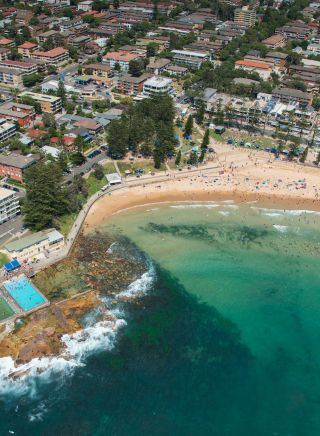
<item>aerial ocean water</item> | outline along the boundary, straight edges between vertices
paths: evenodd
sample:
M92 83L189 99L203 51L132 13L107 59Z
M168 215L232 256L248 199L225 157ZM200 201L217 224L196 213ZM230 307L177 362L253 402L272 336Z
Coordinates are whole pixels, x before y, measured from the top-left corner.
M320 268L320 214L316 212L262 208L257 203L239 204L232 201L219 202L181 202L138 207L119 213L101 227L102 231L112 233L118 241L106 250L127 250L126 244L135 244L138 253L137 262L144 262L145 272L119 294L119 301L105 299L105 304L115 317L115 321L97 321L94 311L84 319L82 332L62 337L66 350L65 356L35 360L21 368L25 375L13 379L8 376L14 364L10 358L0 359L0 435L156 435L315 436L320 434Z

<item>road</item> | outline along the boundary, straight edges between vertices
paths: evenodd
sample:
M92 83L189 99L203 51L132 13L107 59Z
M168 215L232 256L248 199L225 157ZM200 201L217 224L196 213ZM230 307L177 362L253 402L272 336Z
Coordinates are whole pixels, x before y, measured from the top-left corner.
M72 181L75 175L79 175L81 173L85 173L89 171L87 170L90 170L94 164L98 163L103 160L107 157L105 152L102 152L102 153L90 159L87 159L85 163L79 166L73 168L71 174L68 174L70 175L64 177L65 182Z
M14 236L18 236L19 233L22 233L23 229L23 222L22 215L20 215L7 222L0 225L0 246L1 246L7 242L8 240Z

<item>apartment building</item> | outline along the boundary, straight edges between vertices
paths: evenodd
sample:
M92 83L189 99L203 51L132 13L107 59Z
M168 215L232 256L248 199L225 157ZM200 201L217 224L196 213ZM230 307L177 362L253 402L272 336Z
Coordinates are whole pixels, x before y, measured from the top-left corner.
M0 118L0 142L2 142L8 139L16 134L16 125L7 121L5 118Z
M174 53L173 59L173 63L186 66L191 68L194 69L199 69L203 63L209 60L210 59L210 55L206 52L195 51L185 50L172 50L173 55Z
M19 88L23 86L23 73L20 71L13 69L5 67L0 66L0 83L6 85Z
M172 80L173 79L163 77L155 76L151 78L147 80L146 80L143 86L143 94L147 96L169 94L169 95L173 93Z
M286 43L287 39L286 35L284 34L278 34L270 36L270 37L263 40L262 43L271 49L275 49L280 47L284 47Z
M312 93L309 93L298 90L285 87L283 88L278 87L274 89L272 93L274 97L279 98L280 101L286 103L292 103L296 102L300 104L302 106L306 106L311 104L312 100Z
M142 56L136 53L129 53L118 51L116 52L110 52L105 55L102 59L102 63L107 65L114 69L117 63L120 67L121 71L127 72L129 69L129 65L130 61L135 60Z
M300 20L296 20L288 23L283 26L278 28L275 30L275 34L285 35L288 39L292 39L305 40L309 39L311 36L316 34L317 30L304 22Z
M0 61L0 67L3 67L15 70L27 75L28 74L32 74L37 73L38 69L36 64L29 62L20 61L4 60L5 61Z
M143 74L139 77L134 77L129 74L124 74L119 76L118 83L118 88L121 94L132 95L137 95L137 94L142 92L143 90L144 85L147 80L151 78L151 74Z
M35 119L35 110L33 106L18 103L14 102L6 102L0 106L0 117L12 122L17 122L21 127L25 127L30 125Z
M52 30L48 30L48 31L38 34L36 39L37 39L40 44L42 44L48 40L49 39L54 39L59 33L58 31Z
M75 30L75 31L83 29L87 27L87 24L83 23L84 22L80 19L73 19L75 20L71 20L65 21L59 24L60 31L63 33L70 30Z
M22 55L25 58L29 58L31 57L31 53L39 49L38 45L31 42L25 42L17 47L18 49L18 53Z
M7 156L0 155L0 175L4 177L8 177L17 181L22 182L24 181L24 172L32 165L36 163L38 159L34 156L24 156L16 154L12 154Z
M46 61L48 64L58 66L68 61L69 59L69 51L61 47L58 47L48 51L35 51L30 54L31 59Z
M0 48L0 61L7 60L11 51L10 48Z
M0 224L1 224L10 220L20 214L20 206L18 198L15 192L11 190L0 187Z
M25 91L21 93L20 93L18 97L20 99L24 97L29 97L33 99L35 101L39 103L43 112L52 113L56 113L61 111L62 107L61 98L59 97L44 94L36 93L29 91Z
M270 76L272 72L272 68L268 63L255 61L253 60L246 59L242 60L239 60L235 62L235 68L245 70L245 71L258 73L260 77L264 80L267 80Z
M242 25L246 27L250 27L254 25L256 20L256 11L255 9L251 9L250 10L248 6L244 6L241 8L236 8L234 14L234 22L237 24Z

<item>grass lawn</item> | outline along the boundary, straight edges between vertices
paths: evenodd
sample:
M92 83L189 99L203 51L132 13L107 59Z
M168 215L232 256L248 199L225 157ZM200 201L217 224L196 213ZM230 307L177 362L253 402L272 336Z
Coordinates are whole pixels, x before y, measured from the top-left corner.
M228 139L234 139L240 141L248 142L252 144L258 144L264 147L272 147L277 146L277 141L272 138L258 134L253 135L245 131L231 130L226 130L226 132L221 135L217 134L212 130L210 130L210 136L219 142L226 143Z
M59 218L59 229L62 234L63 234L66 238L77 216L76 212L72 214L64 215L63 216Z
M3 320L13 315L14 313L14 312L2 296L0 294L0 320Z
M92 172L87 179L86 177L86 181L88 189L89 197L91 196L100 190L101 190L101 188L107 184L107 181L105 177L101 180L96 179L96 178ZM114 164L111 162L109 162L104 165L103 166L104 174L106 174L115 173L116 171Z
M10 260L4 253L0 253L0 268L2 268L4 264L10 261Z
M145 173L148 173L149 171L154 172L162 171L166 169L164 164L162 164L160 169L155 169L153 165L153 161L139 160L137 160L131 163L129 162L117 162L119 170L122 176L126 175L125 174L125 171L130 170L134 176L136 170L140 168L144 169Z

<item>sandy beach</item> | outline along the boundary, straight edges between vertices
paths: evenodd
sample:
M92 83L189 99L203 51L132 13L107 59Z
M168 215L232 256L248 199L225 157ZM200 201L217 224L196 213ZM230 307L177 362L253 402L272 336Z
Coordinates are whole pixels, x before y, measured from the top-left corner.
M282 209L295 209L320 210L320 169L282 160L275 160L273 156L267 153L231 148L214 144L217 152L210 164L216 163L219 168L201 173L201 168L197 174L191 173L186 177L179 176L179 172L171 171L165 181L145 184L140 180L141 185L131 187L128 182L122 188L109 195L104 196L93 205L84 223L84 232L89 231L96 226L103 223L107 218L124 209L153 203L181 201L211 201L232 199L238 202L256 201L266 207Z

